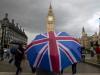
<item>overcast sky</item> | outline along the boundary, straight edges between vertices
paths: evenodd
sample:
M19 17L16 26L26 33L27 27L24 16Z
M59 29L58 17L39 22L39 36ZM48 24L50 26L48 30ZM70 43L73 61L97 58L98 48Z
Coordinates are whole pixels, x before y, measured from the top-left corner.
M48 9L51 1L51 5L52 5L56 20L55 29L57 31L63 31L67 32L76 37L76 36L80 37L81 35L82 28L84 25L85 31L90 35L95 33L93 32L98 32L99 23L100 11L100 0L0 0L0 19L2 19L3 18L5 13L8 13L10 21L12 19L16 20L15 21L15 23L19 23L22 27L23 28L24 28L27 35L29 39L28 40L29 43L32 39L33 41L34 36L38 33L46 32L46 18L48 11Z

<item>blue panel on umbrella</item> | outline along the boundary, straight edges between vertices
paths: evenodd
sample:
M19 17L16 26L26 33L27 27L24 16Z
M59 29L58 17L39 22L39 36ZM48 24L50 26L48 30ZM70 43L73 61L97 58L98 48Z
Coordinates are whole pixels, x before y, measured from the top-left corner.
M40 50L44 47L44 45L48 44L46 43L42 44L44 43L37 45L36 45L30 48L27 53L27 58L28 58L30 63L33 64L34 62L32 61L35 61L37 54L39 51Z
M80 61L81 57L81 56L80 50L81 52L80 48L81 49L80 47L81 46L77 44L77 43L69 41L65 42L67 41L59 41L63 46L69 49L76 59L78 61Z
M69 34L65 32L62 32L58 35L61 36L69 36Z
M72 41L59 41L61 44L70 49L74 50L75 54L76 52L80 57L80 45Z
M46 52L43 56L41 63L39 66L40 68L50 71L50 66L48 54L48 51L46 51Z
M76 49L73 50L72 48L68 47L68 50L69 48L71 52L77 61L80 61L81 57L81 54L79 49L77 53L76 51L78 50ZM78 56L78 54L79 54L79 55Z
M70 64L71 66L71 63L67 56L66 56L64 52L61 51L63 50L60 50L61 60L62 69L69 66Z
M39 36L38 34L34 40L38 40L41 39L46 38L46 37L40 34Z

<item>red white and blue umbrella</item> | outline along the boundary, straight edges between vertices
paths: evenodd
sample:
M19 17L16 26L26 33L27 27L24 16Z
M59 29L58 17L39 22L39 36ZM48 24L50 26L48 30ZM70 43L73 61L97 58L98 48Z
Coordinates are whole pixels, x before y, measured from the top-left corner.
M63 69L74 63L80 62L81 58L81 56L80 51L81 47L77 40L65 32L52 32L51 30L51 32L43 34L37 35L33 41L28 45L26 52L28 60L31 65L33 65L33 67L39 68L49 71L55 72L59 72Z

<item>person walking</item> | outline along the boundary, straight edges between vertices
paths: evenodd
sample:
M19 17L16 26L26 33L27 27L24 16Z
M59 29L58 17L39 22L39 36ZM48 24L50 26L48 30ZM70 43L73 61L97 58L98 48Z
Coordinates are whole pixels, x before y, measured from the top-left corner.
M73 63L75 64L72 64L72 75L75 75L77 71L77 63Z
M85 53L85 47L83 46L82 45L80 50L81 56L81 62L85 62L85 55L86 51Z
M11 58L9 59L9 63L12 63L14 60L15 54L18 47L18 45L16 44L10 44L10 50Z
M94 50L93 46L91 46L90 51L91 57L94 57Z
M4 52L3 48L1 48L0 53L0 61L3 61L4 60L3 55L4 57Z
M14 63L17 69L16 71L16 75L20 75L18 74L22 72L21 64L22 60L24 57L24 52L23 45L21 44L19 44L19 46L17 50L16 49L15 58L15 62Z

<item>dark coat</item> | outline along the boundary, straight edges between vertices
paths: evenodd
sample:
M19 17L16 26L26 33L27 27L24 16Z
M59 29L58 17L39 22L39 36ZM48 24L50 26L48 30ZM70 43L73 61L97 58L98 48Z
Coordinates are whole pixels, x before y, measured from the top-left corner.
M16 50L15 57L16 62L17 61L21 61L24 57L24 49L21 47L20 47Z

